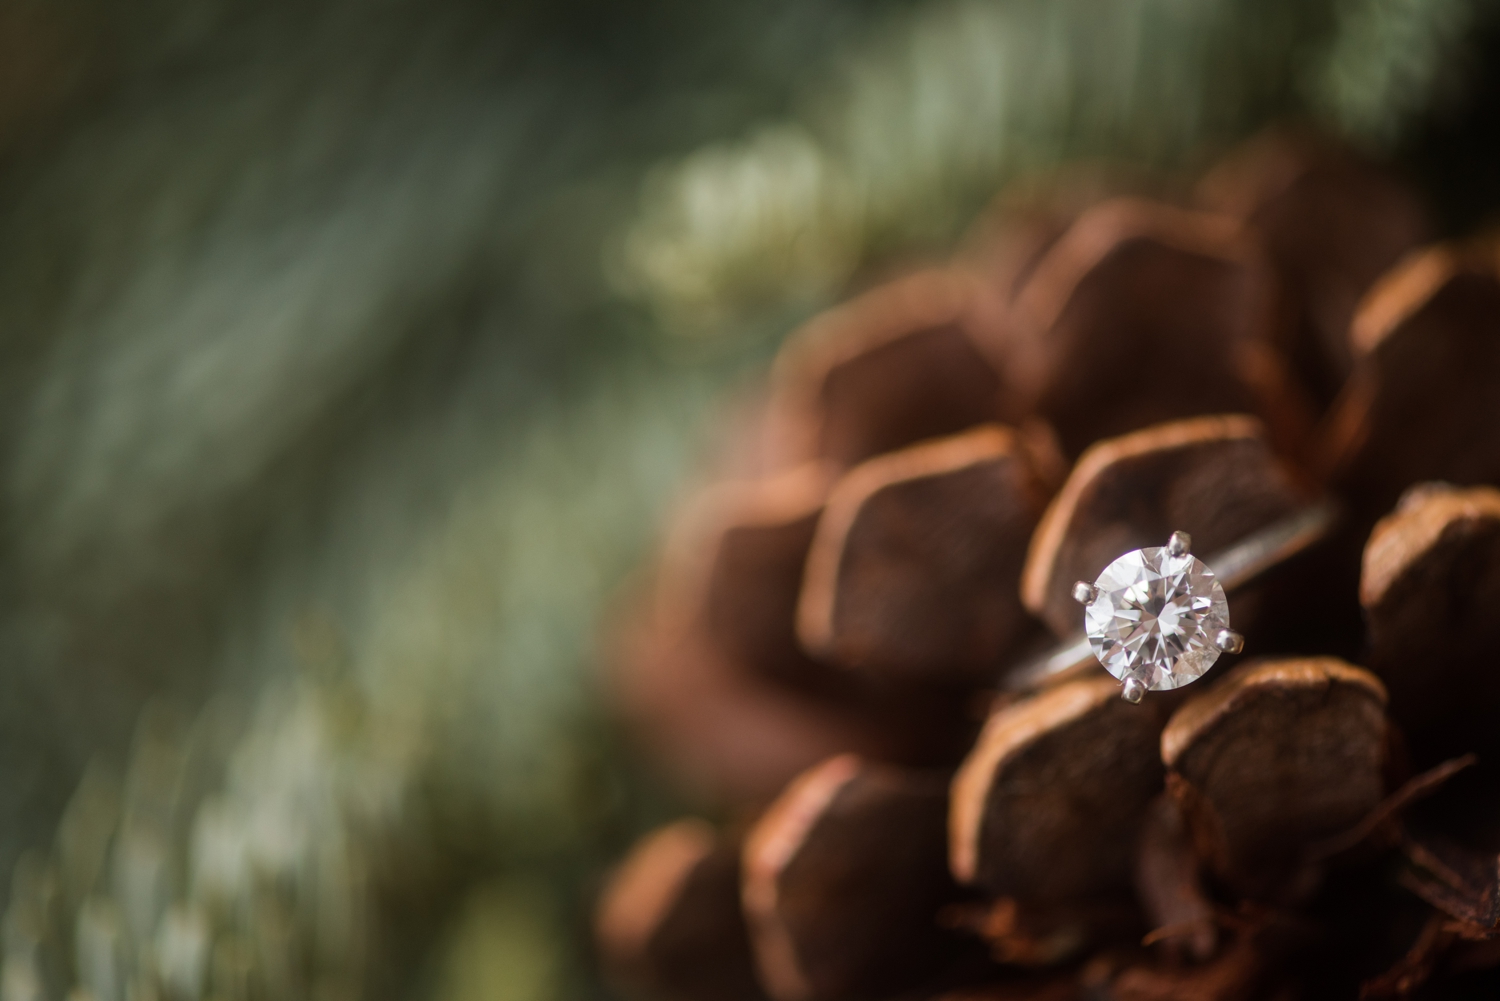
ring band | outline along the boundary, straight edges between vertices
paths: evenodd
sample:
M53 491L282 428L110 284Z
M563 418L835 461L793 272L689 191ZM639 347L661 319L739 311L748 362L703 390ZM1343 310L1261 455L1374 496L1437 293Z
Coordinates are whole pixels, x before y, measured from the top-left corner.
M1338 519L1338 507L1333 501L1323 501L1305 508L1250 535L1238 543L1206 560L1225 591L1233 591L1324 538ZM1015 692L1025 691L1068 678L1100 665L1088 636L1080 634L1077 638L1065 641L1047 653L1023 663L1006 674L1001 683L1002 689Z

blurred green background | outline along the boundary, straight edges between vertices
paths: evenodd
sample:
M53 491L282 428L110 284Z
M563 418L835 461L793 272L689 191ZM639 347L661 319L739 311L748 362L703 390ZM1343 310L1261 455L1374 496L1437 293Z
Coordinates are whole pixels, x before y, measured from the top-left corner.
M1307 118L1398 164L1424 187L1451 233L1485 225L1500 193L1500 16L1481 0L675 0L478 3L473 1L5 0L0 6L0 839L4 925L0 999L184 997L543 999L605 997L587 945L588 906L603 869L643 827L683 807L635 761L600 698L598 624L629 574L646 557L670 502L711 455L722 393L755 373L788 328L870 272L942 252L1005 183L1084 159L1173 179L1270 121Z

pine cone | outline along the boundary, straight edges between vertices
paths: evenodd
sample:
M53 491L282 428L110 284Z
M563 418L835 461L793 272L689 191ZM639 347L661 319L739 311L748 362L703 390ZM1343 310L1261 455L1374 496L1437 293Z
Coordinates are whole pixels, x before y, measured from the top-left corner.
M601 951L625 983L675 1001L847 1001L884 998L1202 1000L1436 996L1500 988L1499 680L1490 643L1500 622L1500 490L1500 426L1500 270L1491 244L1431 244L1421 203L1394 178L1315 136L1277 131L1242 148L1178 204L1115 196L1080 206L1073 192L996 212L953 262L881 285L811 322L785 345L733 467L677 522L651 596L626 618L612 682L643 743L724 825L684 821L644 838L607 889L598 914ZM1001 694L1006 672L1080 623L1069 589L1123 553L1184 529L1208 553L1330 495L1344 512L1334 534L1234 595L1234 617L1254 658L1227 656L1199 683L1129 706L1102 671L1022 696Z

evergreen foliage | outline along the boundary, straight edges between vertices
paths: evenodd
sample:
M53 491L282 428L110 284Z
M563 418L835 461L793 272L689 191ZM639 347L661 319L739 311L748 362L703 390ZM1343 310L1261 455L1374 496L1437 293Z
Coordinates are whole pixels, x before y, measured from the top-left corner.
M18 52L0 115L0 492L3 676L0 680L0 870L11 870L0 997L63 999L429 996L580 997L594 992L581 919L597 868L657 809L596 709L591 661L599 615L700 449L711 397L794 319L828 300L864 269L946 244L1007 179L1085 156L1173 170L1283 114L1316 114L1376 149L1396 149L1464 89L1482 5L1455 0L1136 0L698 3L428 4L157 2L136 10L81 1L12 5L2 15ZM679 350L682 330L719 341L709 353Z

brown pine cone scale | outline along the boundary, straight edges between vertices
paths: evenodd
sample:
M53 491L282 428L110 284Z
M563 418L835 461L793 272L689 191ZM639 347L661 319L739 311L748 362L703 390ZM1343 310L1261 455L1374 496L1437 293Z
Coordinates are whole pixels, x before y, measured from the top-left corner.
M674 1001L1240 1001L1336 997L1443 998L1460 983L1500 996L1500 574L1500 259L1490 243L1430 244L1419 200L1388 174L1317 136L1282 129L1256 140L1211 171L1188 204L1050 191L1030 205L1002 201L953 261L876 286L794 332L771 370L764 409L744 436L742 479L711 486L677 523L648 594L622 620L611 682L626 722L688 794L744 840L691 821L645 836L602 897L599 930L603 959L637 990ZM1203 560L1316 501L1339 508L1342 521L1322 542L1229 595L1232 622L1247 644L1192 684L1127 704L1115 680L1096 668L1017 694L1008 673L1082 628L1073 589L1124 553L1187 531Z

